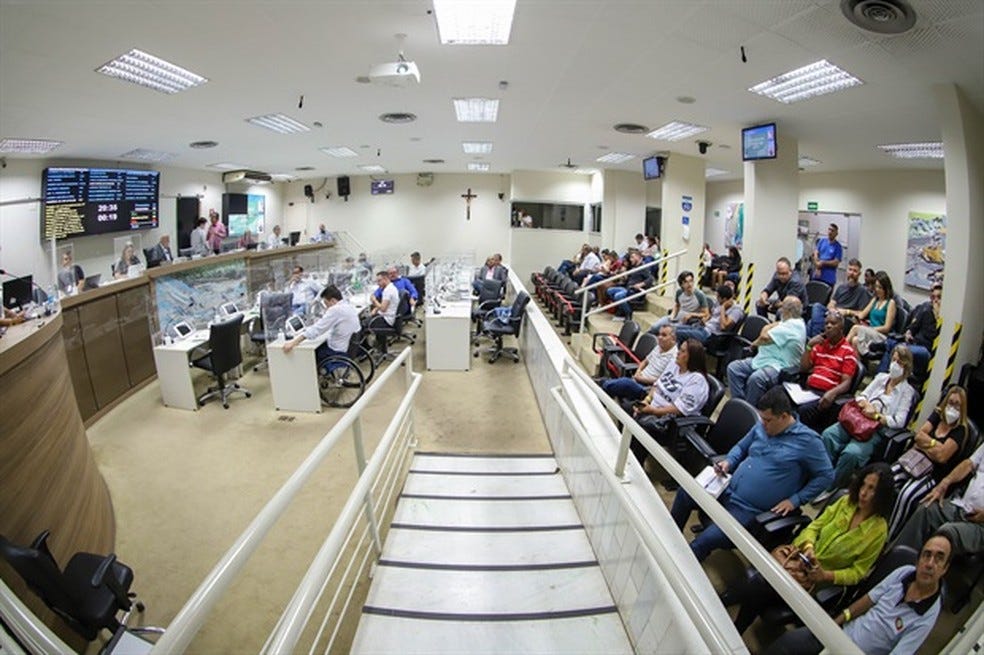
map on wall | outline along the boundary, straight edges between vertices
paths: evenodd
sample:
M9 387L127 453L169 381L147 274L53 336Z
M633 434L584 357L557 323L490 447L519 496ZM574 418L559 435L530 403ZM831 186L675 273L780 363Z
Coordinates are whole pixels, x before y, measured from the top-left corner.
M169 329L178 322L187 321L196 328L203 328L213 319L217 307L224 303L233 302L242 310L247 306L247 293L245 260L213 265L208 265L159 277L155 281L155 297L159 324L154 331Z
M909 212L909 223L906 256L905 284L920 289L929 290L934 284L943 282L946 238L946 215L922 212Z

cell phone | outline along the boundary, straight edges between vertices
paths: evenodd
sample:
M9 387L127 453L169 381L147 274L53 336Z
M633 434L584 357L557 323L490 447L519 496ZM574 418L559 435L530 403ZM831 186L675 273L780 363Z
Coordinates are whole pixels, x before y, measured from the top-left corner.
M798 556L800 560L803 564L806 570L812 570L814 566L813 562L804 553L800 552Z

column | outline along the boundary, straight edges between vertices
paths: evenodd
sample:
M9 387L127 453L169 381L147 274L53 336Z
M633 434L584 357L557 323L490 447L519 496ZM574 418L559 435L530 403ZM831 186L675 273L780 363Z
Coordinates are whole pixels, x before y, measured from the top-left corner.
M671 253L684 249L688 252L677 264L670 263L671 278L680 270L690 270L697 274L704 238L705 197L706 193L705 161L701 158L672 153L667 161L662 188L662 248Z

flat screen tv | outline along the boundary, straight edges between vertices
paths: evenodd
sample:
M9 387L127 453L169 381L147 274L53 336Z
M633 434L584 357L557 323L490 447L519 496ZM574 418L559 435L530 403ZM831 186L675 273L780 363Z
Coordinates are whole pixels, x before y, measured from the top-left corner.
M394 180L371 180L371 195L388 194L392 194L394 191Z
M752 161L777 158L776 123L769 123L742 129L742 151L743 161Z
M643 172L645 180L650 180L660 178L662 174L662 157L653 156L643 160Z
M115 169L54 167L43 170L42 187L41 235L43 239L56 239L135 230L156 228L159 224L159 193L160 173L156 171Z

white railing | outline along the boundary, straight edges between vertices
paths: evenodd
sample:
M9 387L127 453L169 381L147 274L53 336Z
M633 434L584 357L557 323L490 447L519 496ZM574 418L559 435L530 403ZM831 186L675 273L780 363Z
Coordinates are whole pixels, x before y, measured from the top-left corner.
M599 466L611 483L617 486L621 502L632 504L626 493L619 485L625 478L624 470L632 438L637 439L663 468L729 538L735 546L762 575L818 639L832 652L847 654L862 653L804 589L797 584L747 530L743 527L650 435L611 398L600 389L569 355L563 364L562 379L577 380L582 392L594 395L623 427L616 460L613 464L602 461L588 434L575 413L564 399L560 388L552 390L565 415L598 461ZM708 645L721 643L725 636L713 623L701 620L703 612L690 584L668 566L663 570ZM643 523L636 508L632 507L629 515L645 544L659 561L670 561L659 554L666 548L649 527Z
M336 244L347 252L351 256L355 257L359 252L368 252L364 244L348 231L340 230L342 231L332 231L331 233Z
M264 538L311 476L339 441L351 428L360 475L339 519L311 566L320 570L325 558L333 552L337 555L337 547L343 521L350 521L361 506L365 510L373 542L378 550L380 542L369 490L379 472L386 455L384 448L392 444L396 425L412 425L411 410L413 397L419 385L421 374L413 372L411 350L406 347L378 379L321 440L304 461L259 513L187 601L151 651L152 655L183 653ZM366 463L362 442L361 415L402 365L406 367L407 390L397 412L370 460ZM280 627L286 625L285 632L291 636L298 627L297 617L310 606L309 586L303 583L289 606L289 621L278 624L277 635L281 633Z
M63 655L74 651L67 645L46 625L39 620L23 603L4 582L0 579L0 614L13 635L34 655ZM13 649L14 645L8 645L2 627L0 627L0 644L6 649L13 653L20 652Z

